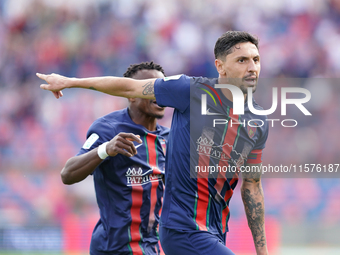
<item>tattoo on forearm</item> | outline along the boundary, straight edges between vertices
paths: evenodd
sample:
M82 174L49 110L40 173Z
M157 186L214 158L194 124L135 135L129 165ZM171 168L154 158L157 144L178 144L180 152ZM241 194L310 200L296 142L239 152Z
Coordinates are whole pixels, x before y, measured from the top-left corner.
M260 186L258 192L255 194L251 194L250 190L246 189L242 190L242 197L244 204L247 218L249 227L252 233L254 241L256 247L262 247L266 245L266 242L264 226L264 215L263 198L263 194L262 189ZM255 201L255 195L257 199Z
M97 91L97 89L93 87L89 87L89 89Z
M260 172L262 171L257 171L259 172L247 172L249 173L243 172L242 175L243 181L251 183L259 183L261 178L262 173ZM260 164L259 169L261 169L262 165L261 166Z
M154 86L151 81L149 82L144 85L143 84L144 89L143 91L143 95L154 95Z

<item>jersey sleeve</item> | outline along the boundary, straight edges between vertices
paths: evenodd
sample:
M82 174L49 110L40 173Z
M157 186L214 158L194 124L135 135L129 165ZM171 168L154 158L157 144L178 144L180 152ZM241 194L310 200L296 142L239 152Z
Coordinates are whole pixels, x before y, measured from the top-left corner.
M94 122L90 127L87 133L86 139L87 137L87 139L78 153L77 156L85 153L97 147L103 143L111 140L114 136L116 132L114 127L107 122L103 120L99 119Z
M264 124L262 131L261 129L261 135L251 152L249 153L246 164L258 164L262 163L262 153L266 143L268 137L269 127L267 122L265 122L265 126Z
M154 88L156 100L158 105L165 107L171 107L176 109L180 111L180 112L184 112L187 107L189 106L190 102L190 77L183 75L178 75L162 78L157 79L154 84Z

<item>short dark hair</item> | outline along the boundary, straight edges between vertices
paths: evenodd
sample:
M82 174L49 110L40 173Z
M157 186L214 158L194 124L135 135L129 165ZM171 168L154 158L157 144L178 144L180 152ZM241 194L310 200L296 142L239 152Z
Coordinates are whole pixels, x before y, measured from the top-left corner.
M150 62L144 62L137 64L133 64L129 66L127 70L124 74L123 76L125 77L129 77L130 78L138 72L138 71L143 70L156 70L162 72L165 77L165 74L163 69L160 65L155 63L152 61Z
M246 32L242 31L228 31L221 36L220 36L216 42L214 50L215 58L215 59L219 59L224 58L229 54L233 52L233 46L234 46L239 43L249 42L253 44L258 48L258 39L254 36Z

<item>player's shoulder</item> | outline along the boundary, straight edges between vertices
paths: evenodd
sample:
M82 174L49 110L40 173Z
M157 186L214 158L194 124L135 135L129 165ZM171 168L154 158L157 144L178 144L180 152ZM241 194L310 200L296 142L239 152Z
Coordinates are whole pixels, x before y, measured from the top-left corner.
M170 84L177 83L190 82L191 77L184 74L176 74L178 75L173 75L164 77L162 78L158 78L157 80L162 82L162 84Z
M201 77L192 76L194 77L190 77L190 85L191 91L192 93L194 89L195 92L199 92L195 89L199 88L201 89L204 88L208 88L212 90L214 90L216 84L218 84L218 78L210 78L199 76Z
M257 110L262 111L265 109L261 106L253 99L252 102L253 108ZM267 115L260 115L252 113L252 115L257 116L255 117L261 119L265 120L267 119ZM248 107L248 111L250 111L249 109Z
M160 80L166 83L169 82L169 83L176 82L181 82L181 83L185 82L189 84L201 84L205 83L206 84L213 85L218 83L218 78L210 78L199 76L190 76L183 74L178 74L180 75L175 75L162 78L158 78L158 80Z
M103 122L106 122L111 124L112 125L116 125L120 123L120 122L124 122L128 116L128 112L127 108L123 108L125 109L118 110L110 113L98 119L99 120Z
M170 131L170 128L164 126L158 125L158 129L160 130L160 135L165 136L163 135L168 135Z
M259 110L263 110L263 107L262 107L256 102L254 98L253 97L252 103L254 108Z
M197 83L202 83L213 84L213 85L218 83L218 78L209 78L200 76L196 77L197 76L191 76L193 77L189 77L192 82Z
M261 115L253 113L247 106L246 113L248 121L248 127L252 127L250 126L253 125L257 126L257 127L263 135L267 135L269 130L269 126L268 119L267 115ZM263 111L264 110L253 98L252 102L253 108L259 111Z
M167 76L159 79L162 79L164 81L168 81L175 80L184 79L188 77L187 75L183 74L179 74L175 75Z
M93 132L97 132L99 131L104 132L107 130L111 130L117 127L118 124L119 126L119 123L123 122L126 117L127 111L127 109L123 109L121 110L115 111L101 117L95 120L92 124L89 130L90 130Z

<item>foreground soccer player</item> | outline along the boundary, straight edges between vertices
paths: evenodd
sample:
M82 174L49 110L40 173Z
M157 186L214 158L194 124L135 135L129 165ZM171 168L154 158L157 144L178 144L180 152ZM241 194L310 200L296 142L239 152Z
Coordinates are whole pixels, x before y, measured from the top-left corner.
M37 74L40 78L45 80L48 84L41 85L42 89L53 91L57 98L62 97L61 89L75 87L93 89L117 96L156 99L158 104L175 108L173 117L171 130L167 146L166 183L160 226L160 238L163 249L167 255L184 254L182 255L234 254L225 245L225 240L229 215L229 201L238 180L238 173L232 176L222 173L212 175L203 171L192 178L190 173L194 172L193 166L200 167L215 165L222 167L233 166L240 170L244 165L261 167L261 156L268 134L268 126L264 116L255 116L265 123L251 128L242 124L255 117L245 105L245 115L239 116L233 113L233 97L230 90L224 88L214 90L214 84L221 83L233 84L243 91L245 101L247 94L247 89L251 87L255 91L260 71L260 59L257 39L245 32L229 31L221 36L217 41L215 47L215 63L220 79L194 78L182 75L160 79L136 80L113 77L101 77L80 79L74 78L67 78L56 74L48 75ZM241 192L249 227L252 233L257 254L268 254L264 226L264 200L260 177L260 173L243 174ZM221 106L206 100L207 105L206 110L225 115L218 118L234 121L233 127L228 122L222 127L212 127L211 122L212 115L206 114L202 116L201 106L203 95L208 89L218 97ZM254 108L261 109L254 101Z
M87 139L77 156L70 158L61 172L62 179L65 184L71 184L84 180L89 174L93 174L97 200L100 211L100 218L93 232L91 241L90 254L159 254L157 227L163 194L163 185L162 178L164 174L165 160L165 141L170 130L157 124L156 119L162 118L164 114L164 108L158 106L154 100L135 98L130 98L128 108L113 112L96 120L88 130ZM151 62L130 66L124 76L136 79L157 78L164 78L164 72L161 66Z

